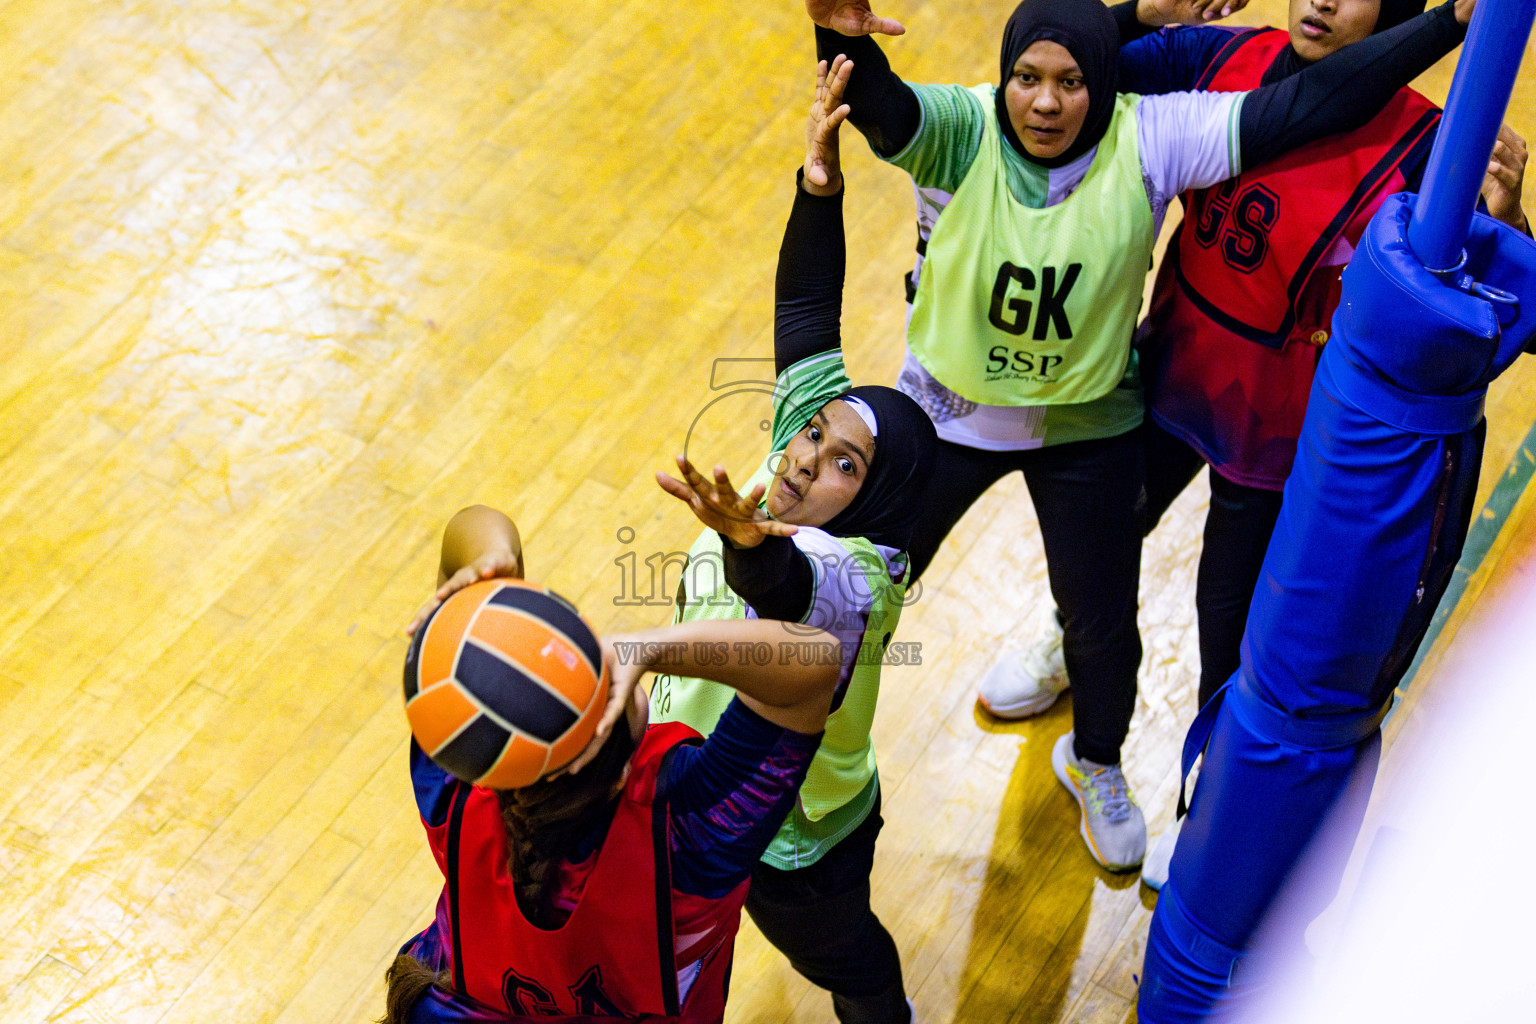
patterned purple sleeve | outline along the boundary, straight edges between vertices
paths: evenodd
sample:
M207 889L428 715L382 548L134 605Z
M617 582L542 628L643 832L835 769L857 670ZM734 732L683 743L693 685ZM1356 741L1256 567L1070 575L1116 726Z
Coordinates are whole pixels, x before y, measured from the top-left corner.
M870 565L861 557L853 554L836 538L817 528L801 526L790 540L805 556L815 578L810 605L801 620L804 625L829 632L840 645L842 664L832 709L839 707L849 685L874 599L874 587L891 585L892 561L898 555L894 549L876 547L881 559L878 565ZM759 618L757 609L748 606L747 618Z
M739 699L733 699L703 746L679 746L669 757L664 784L670 810L673 887L678 891L707 898L720 898L747 877L793 806L822 734L806 735L772 724L746 707Z
M427 988L409 1016L410 1024L485 1024L509 1021L505 1014L493 1008L485 1006L463 993L441 989L434 987ZM444 911L440 902L437 922L409 941L400 949L401 953L409 954L434 971L446 971L451 969L451 959L443 937L448 931L443 919Z

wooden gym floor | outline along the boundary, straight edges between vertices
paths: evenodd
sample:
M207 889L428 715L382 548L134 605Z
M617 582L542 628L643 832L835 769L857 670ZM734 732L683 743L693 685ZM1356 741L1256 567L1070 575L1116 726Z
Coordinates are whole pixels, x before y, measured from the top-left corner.
M0 1020L361 1022L381 1012L381 971L397 945L427 920L440 883L413 813L398 685L403 624L431 587L440 527L457 508L478 500L509 510L524 528L530 573L573 597L603 630L664 622L672 581L663 556L686 549L697 527L651 480L678 449L743 468L765 445L757 365L713 361L769 356L772 268L798 162L811 75L810 30L797 0L768 4L449 0L288 2L0 0L0 468L5 567L0 589L0 898L11 936L0 948ZM1038 539L1022 486L1013 481L980 502L941 554L903 628L923 664L889 670L877 733L888 822L878 853L875 903L898 940L922 1021L1119 1021L1129 1017L1152 898L1134 880L1097 871L1078 840L1075 808L1048 770L1048 746L1070 723L1067 702L1037 721L1001 726L974 711L973 682L1001 648L1030 640L1046 600ZM1126 768L1156 830L1172 816L1176 744L1194 708L1193 567L1204 485L1188 493L1146 549L1142 617L1147 654ZM891 381L899 356L913 202L905 179L849 140L850 269L844 326L855 380ZM1529 360L1494 389L1483 494L1505 482L1430 669L1480 595L1523 564L1536 523L1526 479L1535 384ZM887 49L912 80L976 82L991 77L1007 2L891 0L910 33ZM747 925L739 944L731 1022L831 1021L829 1001L794 975ZM1525 79L1508 120L1536 138L1536 93ZM1284 21L1284 4L1263 0L1240 21ZM1445 63L1422 86L1441 100L1451 71ZM1408 690L1420 707L1436 692L1424 673Z

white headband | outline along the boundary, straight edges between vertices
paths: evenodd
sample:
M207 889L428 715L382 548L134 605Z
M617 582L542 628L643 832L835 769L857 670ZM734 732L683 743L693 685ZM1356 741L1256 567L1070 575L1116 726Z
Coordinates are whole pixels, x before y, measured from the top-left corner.
M878 428L876 419L873 409L863 400L853 396L845 395L840 398L856 413L869 429L872 437L878 438Z

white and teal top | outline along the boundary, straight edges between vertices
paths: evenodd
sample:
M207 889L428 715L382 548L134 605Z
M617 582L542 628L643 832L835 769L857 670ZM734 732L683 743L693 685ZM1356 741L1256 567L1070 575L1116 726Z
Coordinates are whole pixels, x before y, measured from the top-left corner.
M1045 168L1018 155L998 131L992 87L913 85L924 117L914 138L889 161L911 173L917 197L919 253L912 275L916 293L909 314L908 351L897 386L924 407L943 440L989 450L1022 449L1118 435L1139 425L1144 411L1138 368L1130 346L1144 278L1168 203L1183 190L1213 185L1241 171L1237 124L1244 93L1180 93L1143 97L1120 95L1114 118L1099 146L1063 167ZM1069 363L1088 369L1070 379L1061 375ZM973 244L990 231L997 236L987 246ZM958 344L953 331L965 326Z
M841 644L841 680L846 689L841 705L828 717L823 739L794 808L762 857L772 867L788 870L812 864L867 817L879 793L870 731L879 691L881 663L898 623L905 596L906 560L898 551L860 538L838 538L816 528L801 526L791 539L807 556L815 577L813 597L802 624L831 633ZM775 389L772 451L745 489L771 479L774 458L825 403L849 389L840 349L832 349L797 362L780 373ZM674 622L756 617L756 612L726 585L718 533L705 529L693 545L682 577ZM659 676L649 697L652 722L682 721L706 735L710 733L734 695L733 689L704 679ZM786 630L785 643L794 643L793 630Z

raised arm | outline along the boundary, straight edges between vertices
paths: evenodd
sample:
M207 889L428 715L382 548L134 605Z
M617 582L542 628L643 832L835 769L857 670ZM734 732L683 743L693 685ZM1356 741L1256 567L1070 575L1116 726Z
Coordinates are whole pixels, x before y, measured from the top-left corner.
M1118 67L1118 86L1121 91L1145 95L1194 90L1211 61L1239 29L1210 23L1231 13L1223 0L1126 0L1110 7L1120 33L1121 44ZM1186 26L1182 31L1163 33L1156 30L1165 25ZM1247 0L1229 0L1233 10L1241 9Z
M807 147L779 255L775 289L775 349L776 375L808 357L840 348L840 319L846 260L842 210L843 182L840 167L840 128L850 109L843 99L854 64L842 55L818 64L816 92L807 123ZM725 510L729 520L719 529L726 542L722 549L726 582L760 617L800 622L811 608L816 577L807 557L785 534L771 535L765 527L740 523L743 511L758 515L756 504L762 493L756 491L736 508ZM669 493L694 505L694 499L728 505L735 495L723 470L717 467L714 488L681 463L692 497L674 480L661 484ZM700 485L714 494L707 498L699 493Z
M894 73L872 33L901 34L905 30L898 22L874 16L867 0L806 0L807 11L815 25L817 58L830 64L840 55L846 55L860 70L857 81L850 84L844 98L850 107L848 120L881 156L889 157L899 153L918 131L922 116L920 103L915 93Z
M841 347L840 321L846 259L843 219L843 194L840 186L832 195L817 195L807 190L809 183L802 170L780 249L775 282L775 310L774 339L776 375L803 359Z
M776 374L802 360L840 347L840 315L846 257L843 227L839 134L849 108L842 100L853 69L852 62L841 56L818 65L815 96L808 119L806 153L780 252L776 280L775 340ZM806 555L789 538L795 527L769 519L758 506L765 489L760 484L747 495L738 494L723 466L715 466L712 480L704 477L684 456L677 457L681 479L657 473L658 485L688 506L705 527L720 532L726 584L762 618L801 622L813 604L816 575Z
M807 149L780 252L776 278L775 327L776 375L804 359L840 348L840 315L846 257L842 215L842 177L840 168L839 129L849 112L842 100L853 63L840 57L818 65L816 94L807 124ZM812 605L816 576L806 555L789 539L796 528L771 519L758 507L765 488L759 484L747 496L738 493L723 466L715 466L712 480L704 477L684 456L677 457L681 479L658 473L656 479L663 490L687 505L703 525L721 534L724 575L728 586L762 618L801 621Z
M840 167L840 127L851 109L844 99L854 65L852 61L840 56L818 63L816 93L807 123L807 149L779 253L775 285L775 358L777 375L805 358L840 347L840 319L846 260L842 207L843 183Z
M1394 94L1462 42L1475 0L1452 0L1397 26L1346 47L1282 81L1247 93L1243 99L1239 125L1239 147L1242 167L1254 167L1319 138L1360 128L1378 113Z
M802 171L781 245L776 273L774 338L776 375L803 359L841 347L840 320L846 257L842 212L843 196L841 189L829 196L818 196L807 191Z
M1126 0L1110 6L1123 46L1159 28L1174 25L1197 25L1224 18L1246 7L1249 0Z

